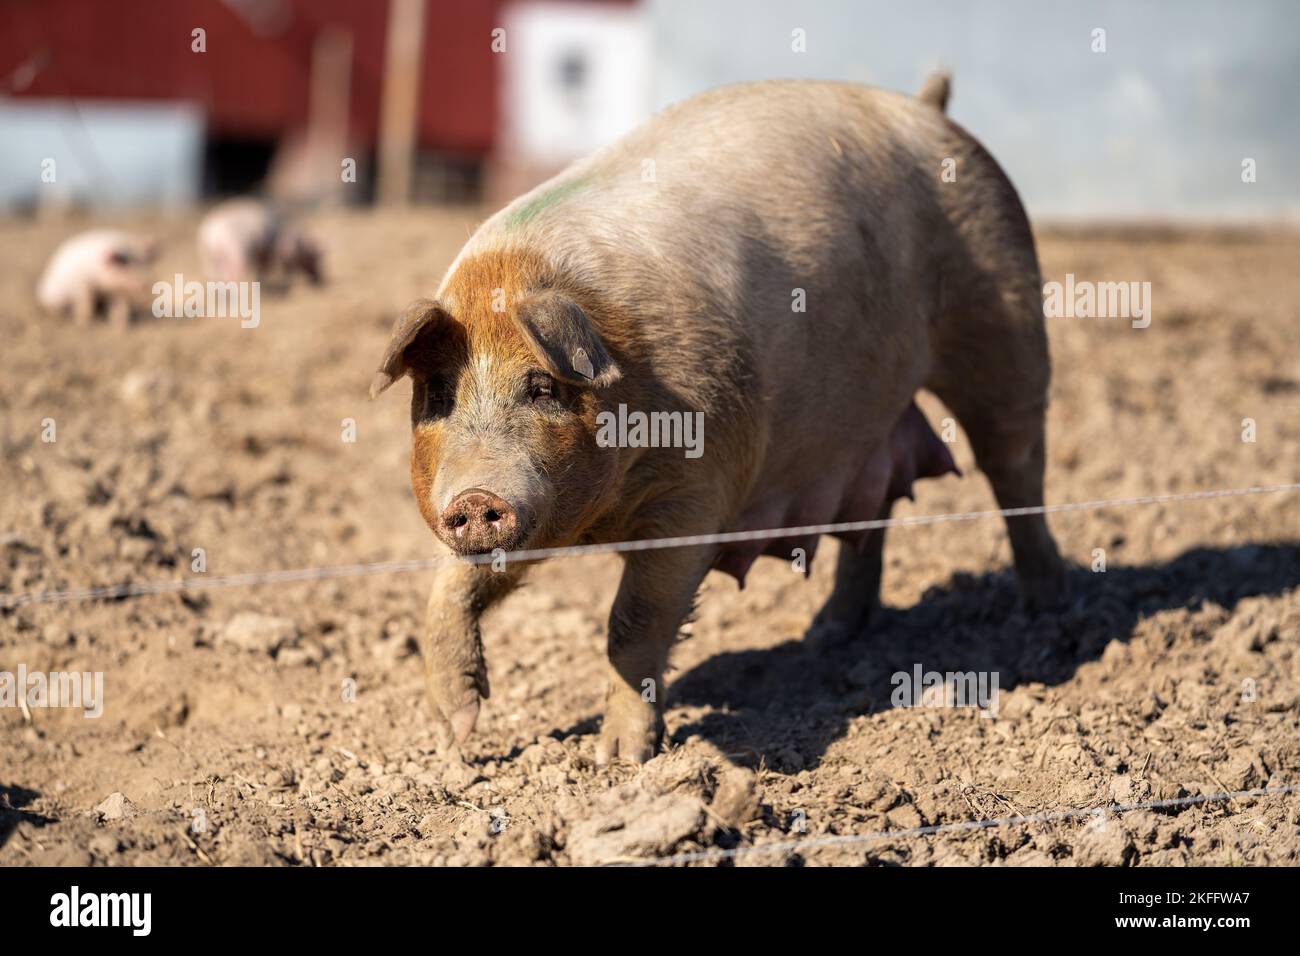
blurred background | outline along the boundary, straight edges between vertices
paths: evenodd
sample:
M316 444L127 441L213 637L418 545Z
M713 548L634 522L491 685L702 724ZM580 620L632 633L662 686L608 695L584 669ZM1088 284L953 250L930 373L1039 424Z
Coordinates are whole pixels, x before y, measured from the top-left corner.
M1026 0L883 2L816 0L802 3L669 0L144 0L3 0L0 9L0 207L11 213L122 205L181 207L252 190L304 204L503 201L640 122L655 109L721 83L772 77L836 78L910 90L939 65L955 72L952 116L973 131L1006 167L1034 218L1060 220L1279 220L1300 214L1300 193L1289 168L1300 146L1294 91L1300 87L1300 8L1288 0L1048 4ZM1255 182L1243 182L1243 161L1254 160Z

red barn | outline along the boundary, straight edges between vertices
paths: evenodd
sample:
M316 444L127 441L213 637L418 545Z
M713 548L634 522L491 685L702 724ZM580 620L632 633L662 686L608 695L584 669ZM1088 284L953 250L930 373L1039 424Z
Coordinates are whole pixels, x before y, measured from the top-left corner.
M181 101L195 105L206 116L208 185L221 191L244 189L266 172L274 145L306 129L312 105L313 59L319 37L328 33L350 38L350 50L344 54L347 141L365 155L374 152L380 120L390 4L388 0L119 0L6 0L0 43L0 91L21 99L99 101ZM490 47L493 29L500 24L502 0L460 0L426 4L418 85L417 150L449 167L473 171L491 151L498 126L497 62ZM202 30L202 52L196 52L196 30Z
M204 186L209 193L247 190L269 173L301 171L307 130L332 125L338 143L330 141L328 173L337 183L339 154L357 156L363 180L378 143L388 57L392 48L389 19L402 0L61 0L5 0L5 29L0 34L0 92L21 101L180 103L192 105L205 118ZM510 70L492 50L494 32L522 8L535 20L538 8L571 18L586 11L630 9L628 2L548 3L495 0L426 0L415 92L414 149L418 154L416 192L459 196L476 189L483 164L502 138L501 74ZM320 66L334 50L333 68Z

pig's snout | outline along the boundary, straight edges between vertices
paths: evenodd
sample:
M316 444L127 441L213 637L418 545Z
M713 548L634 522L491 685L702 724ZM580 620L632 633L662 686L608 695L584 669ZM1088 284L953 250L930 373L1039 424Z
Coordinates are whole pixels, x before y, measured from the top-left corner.
M461 554L477 554L490 552L498 548L510 550L518 546L523 537L524 528L516 509L501 497L479 488L471 488L456 495L441 514L438 531L439 535L446 544Z

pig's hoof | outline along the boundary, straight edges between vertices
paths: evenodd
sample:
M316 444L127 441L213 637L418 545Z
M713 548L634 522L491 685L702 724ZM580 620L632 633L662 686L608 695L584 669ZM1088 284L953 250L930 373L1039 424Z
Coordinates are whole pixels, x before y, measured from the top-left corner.
M870 601L850 609L824 607L814 618L805 636L805 640L818 646L833 647L848 643L869 629L876 615L879 606L877 601Z
M1049 611L1060 606L1069 594L1067 571L1063 561L1042 573L1020 575L1018 581L1020 594L1025 605L1030 611L1037 612Z
M656 720L647 720L640 715L624 715L606 714L595 749L595 758L598 766L606 766L618 757L636 764L643 764L652 758L657 751L661 730Z
M832 647L844 644L853 636L854 629L838 621L819 616L813 620L805 634L805 641L816 646Z

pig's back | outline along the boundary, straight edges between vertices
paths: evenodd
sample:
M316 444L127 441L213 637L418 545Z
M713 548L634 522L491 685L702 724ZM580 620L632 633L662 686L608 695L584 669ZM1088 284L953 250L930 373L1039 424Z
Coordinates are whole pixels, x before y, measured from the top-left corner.
M265 242L266 238L273 230L274 225L272 213L259 201L248 199L236 199L224 202L214 207L204 218L200 224L198 235L200 246L211 248L230 245L238 249L254 249Z
M670 388L726 428L728 396L742 391L758 404L763 482L796 482L810 464L839 456L850 471L883 441L927 375L942 269L973 246L962 231L972 205L988 207L978 216L1023 228L1023 215L1006 179L978 145L937 109L902 94L842 83L775 81L721 88L671 107L625 137L515 201L483 225L461 256L486 247L517 244L547 258L559 274L620 298L633 311L650 350L661 345L671 360L653 363ZM956 157L961 187L943 183L944 159ZM982 244L996 248L998 237L985 235ZM998 204L1015 205L1004 217Z
M873 195L882 206L901 191L929 187L917 181L920 163L948 129L941 114L904 95L851 84L804 81L775 81L720 88L666 109L616 143L579 162L506 207L486 223L471 245L517 242L544 249L561 269L607 284L611 268L625 281L642 278L662 286L664 266L673 268L673 280L700 281L725 294L738 276L762 267L765 252L805 276L824 267L826 253L848 233L857 233L872 212L865 201ZM657 265L639 274L637 262Z
M834 300L875 298L916 283L906 272L927 269L935 232L945 230L935 193L947 140L960 133L938 111L904 95L845 83L773 81L720 88L667 109L633 132L511 203L484 224L463 253L513 243L544 255L559 272L593 289L606 289L647 311L646 319L690 322L690 330L706 328L720 345L741 336L762 354L796 346L792 317L836 322L850 314L844 309L827 310ZM795 289L802 290L807 313L794 312Z

